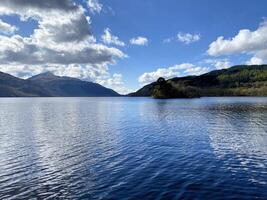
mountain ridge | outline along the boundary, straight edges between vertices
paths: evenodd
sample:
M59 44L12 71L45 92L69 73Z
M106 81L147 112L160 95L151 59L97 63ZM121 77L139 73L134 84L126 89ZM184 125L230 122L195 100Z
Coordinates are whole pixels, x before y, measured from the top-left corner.
M75 78L63 76L57 76L50 72L42 73L31 77L27 79L22 79L0 71L0 97L111 97L122 96L113 90L96 83L85 81Z
M216 96L267 96L267 65L238 65L227 69L216 70L197 76L176 77L165 81L161 80L163 82L154 82L146 85L137 91L133 93L128 94L128 96L143 97L141 96L160 98L189 98L193 97Z

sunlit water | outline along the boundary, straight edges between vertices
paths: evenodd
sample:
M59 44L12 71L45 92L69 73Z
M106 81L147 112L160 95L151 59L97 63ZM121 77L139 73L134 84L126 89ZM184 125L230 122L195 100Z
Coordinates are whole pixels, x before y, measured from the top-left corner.
M11 99L5 98L0 100L0 199L139 199L227 199L231 198L242 199L267 199L267 98L209 98L178 100L157 100L146 98L31 98Z

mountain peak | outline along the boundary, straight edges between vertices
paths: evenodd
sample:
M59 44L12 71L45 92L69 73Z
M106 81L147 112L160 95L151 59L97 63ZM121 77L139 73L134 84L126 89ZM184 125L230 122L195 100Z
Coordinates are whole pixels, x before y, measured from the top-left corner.
M45 71L47 72L44 72L40 74L39 74L35 76L39 76L40 78L40 76L45 77L56 77L56 75L55 75L51 72L49 71Z
M29 80L33 81L38 80L48 80L55 79L58 77L52 73L53 72L47 71L45 72L44 72L40 74L30 77Z
M51 71L47 71L42 73L39 75L44 75L55 76Z
M96 83L88 82L73 78L69 77L62 76L57 76L50 72L45 72L32 77L27 80L21 79L8 74L2 73L0 71L0 97L17 97L15 96L22 97L26 96L53 97L51 96L60 97L98 97L121 96L111 89L106 88Z

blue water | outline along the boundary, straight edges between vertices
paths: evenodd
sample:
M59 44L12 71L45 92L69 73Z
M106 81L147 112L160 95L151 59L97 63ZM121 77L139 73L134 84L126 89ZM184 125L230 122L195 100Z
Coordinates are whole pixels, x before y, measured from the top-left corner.
M152 199L267 199L267 98L246 98L212 98L169 100L157 100L146 98L20 98L12 99L6 98L0 99L0 199Z

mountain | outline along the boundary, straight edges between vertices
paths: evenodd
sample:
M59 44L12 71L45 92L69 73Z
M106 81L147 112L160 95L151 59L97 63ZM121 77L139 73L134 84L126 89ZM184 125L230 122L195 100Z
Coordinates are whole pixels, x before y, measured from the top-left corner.
M24 97L31 96L50 96L47 91L43 88L41 86L32 84L31 82L26 80L20 79L18 78L2 72L0 72L0 97L15 97L26 96Z
M64 77L56 76L50 72L46 72L32 77L27 80L30 81L30 82L40 86L47 89L48 90L50 95L53 96L59 96L70 97L74 96L85 97L95 97L93 96L99 97L120 96L119 94L112 90L104 87L99 84L86 81L82 81L79 79L68 77Z
M134 96L138 97L145 96L152 96L156 98L186 98L208 96L267 96L267 65L238 65L240 66L235 66L228 69L217 70L198 76L190 76L170 79L166 81L162 77L156 82L147 85L142 88L134 93L129 94L129 96Z
M0 97L107 97L120 96L119 94L112 90L95 83L84 81L77 79L68 77L64 77L56 76L50 72L43 73L32 77L28 79L24 80L2 72L0 72Z

